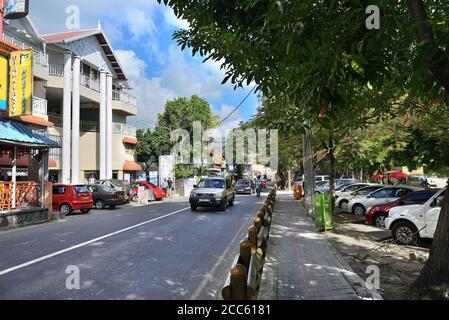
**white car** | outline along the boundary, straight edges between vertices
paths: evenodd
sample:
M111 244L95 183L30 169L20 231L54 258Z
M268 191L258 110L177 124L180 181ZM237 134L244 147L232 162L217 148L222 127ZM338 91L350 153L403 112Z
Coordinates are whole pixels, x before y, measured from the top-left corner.
M391 230L393 239L404 245L416 244L420 238L424 238L433 239L434 234L437 226L441 209L441 203L446 193L446 187L438 192L424 204L409 205L392 208L389 212L389 217L385 219L385 228Z
M386 186L382 185L370 184L372 185L365 186L351 192L348 192L340 193L336 199L336 206L341 208L345 211L348 211L348 205L350 201L354 199L363 197L375 191L384 187Z
M343 209L346 210L347 205L349 201L348 199L351 195L353 193L358 190L369 186L373 184L365 183L356 183L349 185L345 186L340 189L335 191L335 206Z
M393 202L411 192L423 189L421 188L406 186L389 186L377 190L365 196L359 198L355 198L351 200L348 204L347 210L353 214L362 216L371 209L375 205L383 204Z

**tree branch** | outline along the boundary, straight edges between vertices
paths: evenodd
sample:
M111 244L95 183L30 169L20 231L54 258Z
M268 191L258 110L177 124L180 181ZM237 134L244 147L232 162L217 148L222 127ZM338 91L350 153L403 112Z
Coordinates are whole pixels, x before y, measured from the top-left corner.
M425 7L423 0L407 0L407 3L412 21L417 25L415 29L415 33L418 41L431 41L435 40L431 24L428 22L427 15ZM436 78L449 93L449 61L444 51L440 48L430 59L428 63L429 68Z

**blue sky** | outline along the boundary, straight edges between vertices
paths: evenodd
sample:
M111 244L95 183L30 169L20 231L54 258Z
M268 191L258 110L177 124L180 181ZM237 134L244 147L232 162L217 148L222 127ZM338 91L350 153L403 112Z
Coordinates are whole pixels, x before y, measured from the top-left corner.
M182 52L172 38L172 34L176 29L188 27L187 23L177 19L170 8L158 4L156 0L87 0L31 0L30 15L40 34L69 31L66 27L66 21L69 15L66 11L70 5L76 5L80 10L80 29L97 28L99 19L104 30L129 78L139 105L139 116L128 121L141 128L154 126L157 113L161 112L167 99L195 94L205 98L211 105L215 113L222 119L230 113L244 98L250 92L251 87L234 91L232 84L221 85L224 75L219 63L209 61L204 65L200 56L192 57L190 50ZM225 129L237 126L240 121L249 119L255 114L258 103L257 97L253 94L235 114L224 125Z

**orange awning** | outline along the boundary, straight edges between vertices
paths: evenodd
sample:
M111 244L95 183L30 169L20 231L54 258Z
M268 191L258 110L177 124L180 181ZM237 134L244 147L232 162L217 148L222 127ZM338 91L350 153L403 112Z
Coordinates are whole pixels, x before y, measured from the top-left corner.
M123 170L126 171L141 171L143 170L142 166L137 163L134 161L126 161L123 167Z
M129 137L124 137L122 141L124 142L122 143L135 144L135 146L138 142L139 141L135 138Z
M30 115L28 116L20 116L18 117L21 121L29 123L47 127L54 127L54 125L53 123L42 118L37 116Z
M50 159L48 163L50 169L51 168L57 168L57 162L54 160Z

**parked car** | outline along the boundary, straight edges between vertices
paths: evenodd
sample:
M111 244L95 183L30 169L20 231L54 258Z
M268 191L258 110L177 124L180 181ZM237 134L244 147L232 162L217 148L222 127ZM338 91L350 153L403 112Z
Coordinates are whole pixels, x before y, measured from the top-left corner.
M365 217L365 222L367 225L371 225L379 227L384 227L385 223L385 218L387 218L391 209L395 207L409 205L419 204L423 204L427 202L433 195L439 191L439 189L427 189L410 193L399 199L393 202L388 203L374 206L368 212Z
M139 181L134 183L133 188L133 195L132 200L137 203L138 188L141 187L145 187L145 190L153 190L154 195L154 199L157 201L161 201L162 199L166 197L166 195L164 191L155 185L149 182L145 181Z
M130 185L128 181L124 180L110 179L108 180L99 180L96 184L102 185L106 185L116 190L117 191L123 191L125 194L125 199L126 199L128 203L133 194L132 186Z
M372 185L373 184L365 183L354 183L356 184L345 185L341 187L337 190L335 192L335 206L345 210L347 209L347 205L352 198L351 198L351 194L365 187Z
M328 181L329 181L330 176L326 175L318 175L316 176L315 177L315 182Z
M422 189L414 187L406 186L390 186L382 188L362 197L352 199L348 204L348 211L354 214L359 215L363 215L370 210L373 206L386 203L393 202L406 195L409 193L420 190Z
M93 199L94 203L94 207L99 210L104 209L107 205L111 209L115 208L117 205L121 205L126 203L125 195L124 191L118 191L106 185L102 185L88 185L87 188L92 194Z
M317 182L316 185L314 194L327 194L329 193L330 185L330 181L323 181L321 182ZM335 179L334 184L335 188L339 188L340 186L352 184L357 182L356 180L350 179Z
M254 181L247 179L240 179L242 180L238 180L235 186L236 192L238 194L249 194L251 195L255 193L255 185Z
M89 213L93 205L93 199L91 194L85 185L73 185L55 184L52 188L52 206L54 211L59 211L64 214L69 214L74 211L79 210L83 213Z
M222 211L226 211L226 205L233 206L236 196L236 192L231 183L230 179L218 177L203 178L196 187L194 185L194 189L191 193L190 198L191 211L196 211L198 207L218 207Z
M389 216L385 220L385 228L391 230L392 236L398 243L408 245L416 243L422 238L433 239L434 234L437 226L441 209L441 203L446 193L446 187L433 195L425 204L419 205L410 205L397 207L390 209Z

